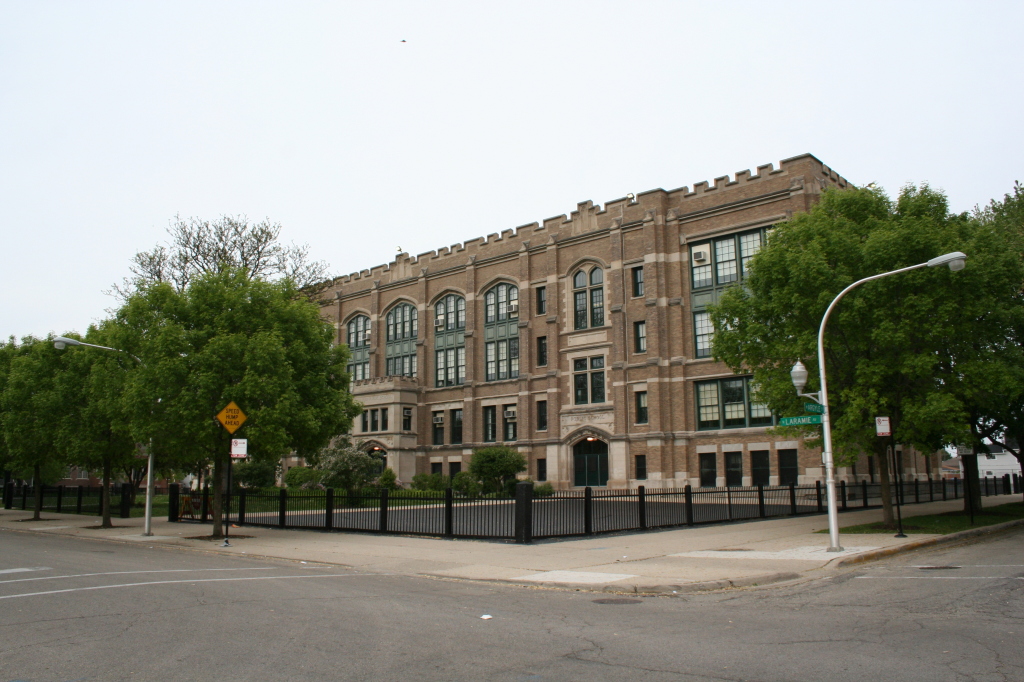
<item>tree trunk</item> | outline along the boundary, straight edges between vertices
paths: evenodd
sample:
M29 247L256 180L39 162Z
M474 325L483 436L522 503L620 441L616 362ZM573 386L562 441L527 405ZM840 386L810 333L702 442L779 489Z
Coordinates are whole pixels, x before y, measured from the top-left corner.
M37 463L34 466L34 497L33 512L34 510L33 520L37 521L41 519L42 501L43 497L42 490L41 469L41 465Z
M101 528L112 528L113 526L111 519L111 498L110 491L112 472L112 467L110 457L104 457L103 463L102 502L102 515Z
M213 506L212 516L213 524L212 537L217 538L223 538L223 530L222 517L224 464L222 454L218 452L214 455L213 492Z
M964 509L965 513L970 513L972 505L976 514L982 510L981 499L981 492L977 454L975 450L975 454L967 455L961 455L964 475Z
M880 491L883 513L883 523L887 526L895 527L895 518L893 506L893 489L890 480L890 463L886 445L884 441L879 440L875 450L875 458L878 465L879 478L881 486Z

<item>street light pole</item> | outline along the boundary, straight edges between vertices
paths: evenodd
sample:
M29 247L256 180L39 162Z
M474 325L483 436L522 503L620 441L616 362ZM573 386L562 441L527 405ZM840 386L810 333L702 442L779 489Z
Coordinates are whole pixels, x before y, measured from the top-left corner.
M144 536L152 536L152 508L154 492L153 470L154 466L154 455L151 437L148 449L147 482L144 525ZM145 367L143 361L138 357L120 349L93 344L66 337L55 337L54 342L55 349L62 350L67 346L83 346L121 353L127 355L136 361L140 366Z
M824 408L822 416L823 438L823 457L826 470L826 484L830 543L827 552L841 552L844 548L839 544L838 511L836 498L830 417L827 393L827 380L825 368L824 341L824 333L829 316L838 303L849 291L866 282L925 267L935 267L946 265L954 272L964 269L966 256L963 252L956 251L939 256L926 262L864 278L853 283L841 291L832 301L825 312L819 327L817 344L820 384L820 391L816 394L806 394L800 393L806 384L807 370L798 359L791 372L791 377L799 395L815 398Z

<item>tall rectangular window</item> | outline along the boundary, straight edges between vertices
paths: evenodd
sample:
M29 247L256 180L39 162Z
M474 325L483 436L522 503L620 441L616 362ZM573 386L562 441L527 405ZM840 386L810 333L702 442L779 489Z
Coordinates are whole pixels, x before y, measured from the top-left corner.
M695 356L699 358L711 357L711 353L713 334L714 330L708 312L695 312L693 315L694 322L695 342Z
M461 466L461 462L449 462L448 469L449 467L449 477L454 478L457 474L461 472L462 468Z
M591 298L591 327L599 327L604 325L604 303L603 288L598 287L590 290Z
M647 391L638 391L634 393L635 399L635 412L636 418L635 423L640 424L644 424L648 423L648 414Z
M779 484L782 485L798 484L799 471L798 460L798 453L796 449L781 449L777 452L779 468Z
M764 240L762 228L745 233L732 235L701 244L691 246L692 259L691 265L693 289L728 284L748 277L750 261L761 249Z
M485 343L485 380L490 381L500 380L519 377L519 338L512 338L489 342Z
M646 455L635 455L635 478L639 480L647 480L647 468Z
M769 485L770 479L770 470L769 451L766 450L750 451L752 484L755 486L765 486Z
M403 408L402 430L408 431L412 430L412 408Z
M588 313L587 306L587 291L580 291L574 292L574 327L578 330L587 328L587 317Z
M537 474L537 481L542 482L547 481L547 463L546 458L540 458L536 460Z
M728 452L724 454L726 473L726 486L731 487L737 487L742 486L742 452Z
M503 412L503 441L513 441L517 440L517 419L516 410L517 406L513 404L502 406Z
M537 431L545 431L548 427L548 402L545 400L541 400L536 402L537 416Z
M548 355L547 336L542 336L537 338L536 342L537 348L537 366L546 366L548 363Z
M744 277L748 274L748 265L751 258L761 249L762 239L760 231L742 234L739 239L740 245L741 267L741 272Z
M439 387L461 385L465 378L465 347L436 350L435 355L435 384Z
M369 411L365 409L361 416L362 424L362 432L369 432Z
M370 410L370 430L375 432L379 430L379 414L377 409Z
M643 266L640 266L632 268L632 297L639 297L644 296L645 291L644 286L644 270Z
M605 402L605 387L604 356L598 356L590 358L578 358L573 361L573 372L574 401L576 405L583 404Z
M638 321L634 323L634 348L636 353L643 353L647 351L646 334L646 321Z
M389 428L388 419L389 408L381 408L381 430L386 432Z
M736 281L738 277L736 258L736 241L734 236L714 241L716 265L716 277L719 284L723 284Z
M484 406L482 411L483 421L483 438L484 442L496 442L497 430L497 406Z
M444 411L434 411L432 414L432 441L434 445L444 445Z
M463 409L454 409L449 411L450 427L450 442L453 444L461 444L463 441Z
M546 314L547 310L546 291L546 287L541 286L536 289L536 314L541 315Z
M699 457L700 473L700 487L716 487L717 481L716 453L701 453Z

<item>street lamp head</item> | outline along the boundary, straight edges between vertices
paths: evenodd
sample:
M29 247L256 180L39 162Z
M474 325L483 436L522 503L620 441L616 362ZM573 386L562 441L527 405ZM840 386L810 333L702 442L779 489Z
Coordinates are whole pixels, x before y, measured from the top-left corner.
M802 392L806 385L808 377L808 372L806 368L800 360L797 360L791 371L791 377L798 394Z
M948 264L950 270L955 272L964 269L966 256L963 252L957 251L945 254L929 260L926 264L930 267L936 267L941 265Z
M80 341L65 337L59 336L54 339L54 347L59 350L63 350L67 346L75 346L82 345Z

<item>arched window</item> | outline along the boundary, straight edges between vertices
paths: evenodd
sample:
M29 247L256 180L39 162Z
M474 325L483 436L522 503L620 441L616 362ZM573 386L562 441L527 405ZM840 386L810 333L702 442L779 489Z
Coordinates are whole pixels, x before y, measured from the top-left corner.
M361 380L369 378L369 353L371 322L366 315L358 315L347 323L347 342L351 355L347 369L353 380Z
M517 378L519 371L518 300L518 288L511 284L501 283L487 291L484 297L485 307L485 381L492 381Z
M603 272L600 266L596 266L589 270L583 269L578 270L573 276L574 318L574 329L578 330L605 325L604 318Z
M510 284L499 284L485 293L485 324L499 322L518 317L518 288Z
M414 306L407 303L401 303L393 308L386 316L387 339L386 346L386 376L417 376L417 359L415 342L418 334L418 315L417 310Z
M439 387L460 385L464 383L466 367L465 346L466 302L463 297L448 293L435 304L434 338L435 352L435 385Z

